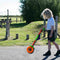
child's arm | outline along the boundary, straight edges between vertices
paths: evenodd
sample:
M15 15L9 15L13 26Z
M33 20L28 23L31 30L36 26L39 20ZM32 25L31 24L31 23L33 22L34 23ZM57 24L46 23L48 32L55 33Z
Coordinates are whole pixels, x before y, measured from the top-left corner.
M51 29L51 34L53 34L54 26L52 26Z
M51 26L51 32L49 37L52 37L53 32L54 28L54 26Z
M46 25L44 27L46 30Z

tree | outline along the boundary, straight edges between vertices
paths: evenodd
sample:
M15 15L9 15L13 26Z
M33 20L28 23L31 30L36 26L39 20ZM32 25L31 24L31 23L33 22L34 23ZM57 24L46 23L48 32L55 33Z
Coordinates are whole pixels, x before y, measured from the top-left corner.
M25 19L27 23L29 23L33 21L39 20L40 16L39 12L40 10L39 6L40 7L38 2L37 4L37 0L27 0L29 1L25 0L21 2L23 3L21 7L22 9L21 13L22 11L22 15L24 19L24 21ZM38 19L38 17L39 17L39 18Z
M19 1L23 4L20 6L22 9L21 13L22 12L23 19L26 20L27 23L29 23L33 21L39 21L41 19L40 15L42 11L46 8L47 8L51 9L54 15L55 17L55 15L59 15L60 9L59 5L60 6L59 4L60 2L59 0L21 0Z
M59 0L47 0L46 3L47 1L46 5L46 9L47 8L51 9L54 15L54 18L57 14L59 16L60 9L59 4L60 3Z

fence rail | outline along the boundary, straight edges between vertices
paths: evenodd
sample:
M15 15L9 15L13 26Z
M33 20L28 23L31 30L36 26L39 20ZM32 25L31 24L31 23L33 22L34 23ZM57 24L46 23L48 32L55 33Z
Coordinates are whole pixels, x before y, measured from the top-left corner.
M13 22L17 22L15 23L19 22L23 21L23 20L22 16L16 15L9 15L9 18L8 19L10 24ZM4 26L6 24L7 16L6 15L2 16L4 15L0 15L0 27L2 28L4 23Z
M23 17L20 15L9 15L9 17ZM0 15L0 17L7 17L7 15Z

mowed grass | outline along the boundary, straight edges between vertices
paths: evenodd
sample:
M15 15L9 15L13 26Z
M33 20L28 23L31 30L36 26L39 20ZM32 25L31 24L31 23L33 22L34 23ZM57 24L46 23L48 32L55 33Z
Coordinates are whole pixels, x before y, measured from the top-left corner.
M31 22L30 24L26 24L25 20L24 22L16 22L18 23L14 22L10 25L10 36L8 40L4 40L3 42L3 40L5 37L6 32L6 28L0 28L0 46L7 46L20 45L31 45L35 39L40 30L43 26L43 21L39 21ZM37 45L46 45L47 41L47 39L45 40L40 40L42 41L38 40L36 44ZM56 41L59 45L60 43L60 39L58 38L57 37ZM26 35L29 34L29 40L26 40ZM16 38L16 34L19 34L19 39L14 39ZM60 30L60 26L59 28L60 22L58 25L58 32ZM41 39L43 38L42 36ZM43 33L42 34L43 36Z

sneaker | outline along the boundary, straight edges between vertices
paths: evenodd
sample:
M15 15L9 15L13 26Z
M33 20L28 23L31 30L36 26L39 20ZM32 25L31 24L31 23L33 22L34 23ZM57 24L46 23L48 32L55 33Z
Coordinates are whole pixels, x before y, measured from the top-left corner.
M44 54L42 55L45 56L50 56L52 54L50 53L52 52L48 51Z
M60 52L60 50L58 50L54 56L59 56Z

